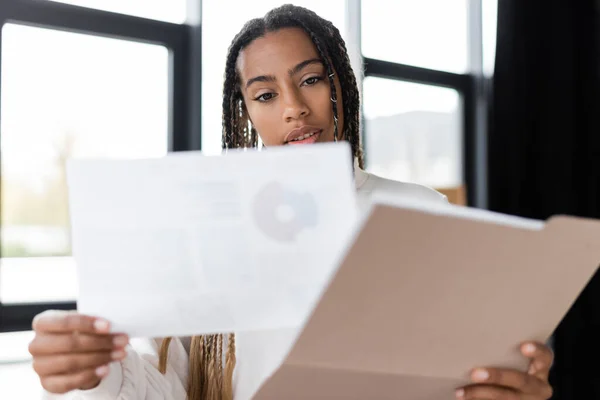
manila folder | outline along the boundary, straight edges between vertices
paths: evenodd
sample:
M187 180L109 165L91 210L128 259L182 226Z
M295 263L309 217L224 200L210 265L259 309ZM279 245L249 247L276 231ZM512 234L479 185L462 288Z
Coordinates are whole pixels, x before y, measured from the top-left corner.
M501 367L525 370L529 362L519 353L519 344L526 340L546 341L594 274L600 262L600 221L566 216L554 216L545 221L533 221L485 211L450 205L425 206L382 197L375 201L341 256L337 270L281 365L253 396L257 400L285 399L408 400L453 400L455 389L468 383L469 372L475 367Z

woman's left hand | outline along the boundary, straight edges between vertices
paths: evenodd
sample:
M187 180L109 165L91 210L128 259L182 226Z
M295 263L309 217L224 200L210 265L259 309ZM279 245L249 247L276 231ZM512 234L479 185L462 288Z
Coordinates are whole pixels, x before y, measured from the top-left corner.
M548 347L542 344L528 341L521 346L521 351L525 357L530 358L530 365L527 373L514 370L491 368L476 368L471 374L472 384L457 390L456 397L461 400L546 400L552 397L552 389L548 381L548 376L553 360L553 353Z

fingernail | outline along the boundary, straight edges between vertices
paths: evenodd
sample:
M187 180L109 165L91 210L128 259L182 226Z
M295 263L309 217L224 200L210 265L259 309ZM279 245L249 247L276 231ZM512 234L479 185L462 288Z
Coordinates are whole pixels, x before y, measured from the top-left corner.
M128 344L128 340L127 336L121 335L122 336L118 336L114 337L113 341L113 345L116 347L124 347Z
M109 373L109 367L105 365L105 366L98 367L95 371L96 375L100 377L102 377Z
M103 332L107 332L109 329L109 325L108 321L107 321L99 319L94 322L94 328L96 331Z
M456 398L458 399L462 399L464 398L464 394L465 394L463 389L459 389L457 390L456 391Z
M533 354L536 350L536 346L530 343L527 344L523 346L523 351L528 354Z
M125 351L119 350L120 351L115 351L111 353L111 358L114 360L119 360L125 357L126 354Z
M480 369L478 369L474 371L472 375L473 379L477 381L484 381L488 379L489 378L489 374L486 370Z

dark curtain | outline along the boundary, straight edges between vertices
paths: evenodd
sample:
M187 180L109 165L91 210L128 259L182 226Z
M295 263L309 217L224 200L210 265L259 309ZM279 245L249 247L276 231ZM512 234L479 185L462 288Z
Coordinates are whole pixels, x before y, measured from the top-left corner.
M492 210L523 216L543 219L559 213L596 218L600 217L600 92L599 0L498 0L498 33L496 63L491 100L489 142L489 205ZM550 375L555 392L554 399L567 400L600 399L600 276L596 275L590 282L555 332L553 343L556 360Z

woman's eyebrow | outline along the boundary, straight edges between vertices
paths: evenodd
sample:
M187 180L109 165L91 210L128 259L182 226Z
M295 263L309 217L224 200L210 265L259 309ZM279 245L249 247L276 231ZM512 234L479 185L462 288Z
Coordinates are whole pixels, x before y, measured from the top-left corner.
M301 62L298 64L293 68L288 71L289 75L292 76L298 73L303 69L309 65L314 64L321 64L322 66L323 62L318 58L312 58L314 59L309 59Z
M260 82L275 82L276 80L275 76L271 75L262 75L249 79L246 85L246 89L248 89L253 83Z
M314 64L323 64L320 58L312 58L314 59L309 59L301 62L288 71L289 75L292 76L298 73L303 69L309 65ZM272 75L261 75L252 78L247 81L246 86L245 84L247 90L253 83L260 82L276 82L276 77Z

